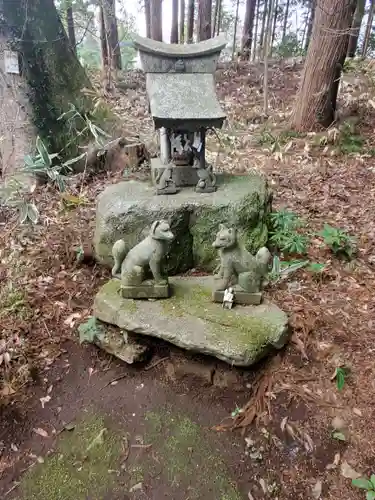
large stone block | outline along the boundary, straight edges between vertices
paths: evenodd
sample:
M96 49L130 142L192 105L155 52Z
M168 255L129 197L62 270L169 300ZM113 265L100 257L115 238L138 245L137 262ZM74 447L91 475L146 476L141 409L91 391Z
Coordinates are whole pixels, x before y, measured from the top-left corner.
M255 252L266 243L268 238L267 217L270 210L271 195L264 178L256 174L244 176L218 176L218 190L214 193L196 193L193 188L184 188L176 195L155 195L155 189L151 184L135 181L128 181L108 186L98 198L94 241L96 258L108 267L113 265L111 250L113 243L118 239L123 238L129 250L146 235L153 221L163 218L169 220L175 239L167 256L166 268L170 276L197 267L211 272L217 263L217 253L212 244L220 223L235 225L239 232L239 237L249 251Z
M287 315L273 303L265 303L255 306L237 306L231 310L223 309L220 304L213 303L211 297L212 277L193 277L187 278L175 277L170 280L173 292L172 298L155 301L123 299L120 294L120 281L115 279L111 280L101 288L96 296L94 304L94 315L102 321L112 324L135 334L152 336L165 340L185 349L214 356L233 365L246 367L252 365L265 356L274 348L279 349L287 342L289 333Z

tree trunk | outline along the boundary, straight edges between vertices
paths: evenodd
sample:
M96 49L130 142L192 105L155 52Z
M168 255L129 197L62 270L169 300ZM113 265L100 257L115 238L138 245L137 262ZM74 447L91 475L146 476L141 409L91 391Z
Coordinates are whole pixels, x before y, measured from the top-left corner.
M256 0L247 0L246 3L245 19L244 20L242 40L241 53L241 57L244 59L249 59L250 57L253 40L253 32L254 20L255 14Z
M146 36L147 38L151 38L151 21L150 0L144 0L145 12L146 32Z
M364 37L363 45L362 50L362 57L365 58L367 54L368 47L371 34L372 30L373 21L375 4L375 0L371 0L366 29Z
M121 53L118 36L118 32L116 16L115 5L115 0L103 0L104 21L106 30L106 36L108 48L108 52L111 63L111 66L115 69L122 69Z
M222 20L222 1L224 0L217 0L218 4L219 4L218 11L217 28L217 35L221 34L220 33Z
M348 50L347 57L354 58L356 53L358 42L359 35L364 14L366 0L358 0L356 9L353 21L351 34L349 40Z
M171 30L170 43L173 44L177 44L178 42L178 23L179 15L178 17L179 0L173 0L172 3L172 19Z
M263 111L266 116L268 115L268 65L269 49L270 41L272 34L272 22L274 3L275 0L270 0L269 13L267 21L267 25L265 34L264 53L264 74L263 89L264 103L264 107Z
M151 25L151 38L158 41L163 41L162 26L162 0L150 0Z
M234 60L236 52L236 48L237 30L238 23L239 5L239 0L237 0L236 10L235 19L234 31L233 40L232 56L232 60Z
M262 24L261 28L259 45L260 55L261 53L264 57L264 45L265 29L267 16L268 10L268 1L270 0L265 0L264 3L264 8L262 18Z
M309 45L313 27L315 17L316 5L316 4L318 0L310 0L310 13L307 30L306 36L305 47L306 52L307 50Z
M284 19L283 23L282 36L282 42L284 42L285 41L287 25L289 14L290 0L288 0L286 1Z
M179 35L180 39L180 44L184 44L185 40L185 0L181 0L180 5L180 31Z
M274 10L274 18L273 23L272 34L269 51L269 55L272 56L272 53L275 36L276 30L277 21L278 7L278 0L276 0L276 4Z
M214 18L213 21L212 32L212 36L213 38L216 34L216 31L218 15L219 0L215 0Z
M76 41L74 23L73 10L72 5L71 5L67 7L66 14L66 18L68 33L68 35L71 46L75 53L76 51Z
M255 23L255 27L254 36L252 44L253 45L252 54L252 61L254 61L256 57L257 53L258 29L259 21L260 1L261 0L257 0L256 5Z
M212 11L212 0L198 0L198 34L197 32L198 41L203 41L211 38L211 33Z
M301 85L297 95L292 120L292 126L299 131L309 131L319 126L328 127L334 122L335 118L338 90L341 74L347 51L349 39L349 31L352 24L354 12L356 7L356 0L320 0L317 4L311 39L308 50Z
M102 64L103 68L107 67L109 64L109 57L108 50L106 33L103 8L104 7L100 6L99 11L100 36L100 44L101 48Z
M91 84L71 47L65 30L54 4L53 0L29 0L26 10L24 0L2 0L2 13L0 21L0 29L9 32L10 47L19 52L22 63L22 73L26 81L28 89L28 97L32 108L34 125L51 152L59 152L63 150L62 157L77 156L78 150L78 136L82 123L72 128L72 123L67 117L62 115L70 110L73 104L81 114L91 113L92 109L92 100L81 91L85 88L91 88Z
M187 24L187 43L192 43L193 41L194 27L194 0L188 0Z

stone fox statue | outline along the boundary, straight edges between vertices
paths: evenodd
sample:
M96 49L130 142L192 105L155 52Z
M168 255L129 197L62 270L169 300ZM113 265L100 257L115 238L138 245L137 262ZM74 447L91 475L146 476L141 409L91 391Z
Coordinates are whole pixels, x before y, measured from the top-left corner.
M270 251L265 247L261 247L254 258L245 248L241 247L238 241L236 228L231 227L229 228L221 223L212 247L219 249L220 263L218 270L218 274L214 276L216 281L215 290L225 290L230 286L237 283L242 289L250 293L256 293L261 291L264 279L268 272L268 266L271 256Z
M168 250L169 243L174 240L174 235L171 230L169 223L163 220L153 222L149 235L129 251L125 258L126 250L126 246L124 240L119 240L115 242L112 248L112 253L114 260L114 265L112 269L112 275L117 276L121 268L121 280L123 286L136 286L142 284L144 273L144 268L148 265L152 273L155 283L165 283L166 279L162 277L161 268L161 263Z

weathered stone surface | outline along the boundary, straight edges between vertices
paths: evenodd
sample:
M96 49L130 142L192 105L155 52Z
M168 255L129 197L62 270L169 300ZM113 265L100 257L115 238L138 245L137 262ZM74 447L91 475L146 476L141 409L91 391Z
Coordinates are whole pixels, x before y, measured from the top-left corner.
M274 304L267 303L257 306L238 306L230 311L222 309L220 305L211 301L212 277L177 278L170 280L174 295L169 299L158 301L138 301L122 299L119 293L120 284L118 280L111 280L100 289L94 301L94 315L102 321L116 325L132 333L157 337L172 343L182 348L214 356L233 365L242 366L250 366L266 355L273 348L280 348L286 343L288 336L287 315Z
M163 74L151 73L146 75L146 87L150 102L151 112L156 128L163 126L171 128L177 127L182 119L184 130L195 130L199 127L221 127L225 118L225 114L222 110L216 96L214 77L213 74L198 73L194 74Z
M270 210L271 194L264 179L256 174L244 176L217 176L218 190L214 193L196 193L193 188L185 188L175 195L159 196L155 194L155 189L151 184L134 181L123 182L108 186L98 198L94 241L96 258L105 265L112 267L113 261L111 253L112 245L119 239L124 239L128 251L147 235L154 220L168 219L175 238L170 247L165 268L168 275L183 272L195 266L211 272L217 265L217 252L212 246L213 236L217 233L219 224L229 222L237 227L239 238L250 252L254 253L268 241L267 216Z
M170 295L170 289L169 284L154 284L145 282L141 284L136 286L121 286L121 294L123 298L128 299L147 299L152 298L156 299L161 298L168 298Z
M143 69L147 73L166 73L173 70L176 62L182 59L184 62L184 71L187 73L214 73L221 50L226 46L226 41L225 36L220 36L209 39L199 43L183 45L179 44L169 44L134 35L133 41L135 46L139 51Z
M247 305L260 305L262 298L262 292L255 293L251 293L239 290L234 287L235 293L234 304ZM221 303L223 302L224 295L224 291L219 291L215 290L212 294L212 298L214 302Z
M94 338L94 344L98 347L128 364L131 364L143 361L147 355L149 350L148 346L139 342L135 339L129 337L126 333L119 330L107 329L104 335L99 336Z

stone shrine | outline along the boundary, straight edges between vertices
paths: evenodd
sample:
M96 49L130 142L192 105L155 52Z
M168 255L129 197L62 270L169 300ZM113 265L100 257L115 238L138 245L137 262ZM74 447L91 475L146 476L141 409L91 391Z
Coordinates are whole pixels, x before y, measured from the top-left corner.
M143 69L146 74L146 88L149 100L150 109L156 129L160 129L160 157L151 160L151 179L157 190L157 194L175 194L180 186L196 186L196 192L213 192L217 189L215 176L210 165L206 163L205 150L206 129L222 127L225 116L216 97L215 89L214 74L221 50L227 45L224 37L217 37L195 44L181 45L164 43L135 35L134 44L139 51Z
M205 157L207 128L222 127L225 117L215 96L214 73L220 52L225 45L224 39L216 38L188 46L170 45L135 36L135 45L139 50L146 77L147 91L155 127L160 130L160 157L151 161L151 183L130 180L108 185L98 197L94 243L96 260L112 270L112 278L100 288L95 298L93 311L96 319L119 328L109 333L104 344L99 337L94 341L97 345L126 362L132 362L145 348L139 337L151 336L159 338L194 352L211 355L232 365L248 367L287 342L289 333L287 315L276 305L263 299L263 289L267 281L271 256L267 248L269 216L272 198L266 179L254 169L243 175L214 174ZM185 275L191 269L199 269L199 275Z

